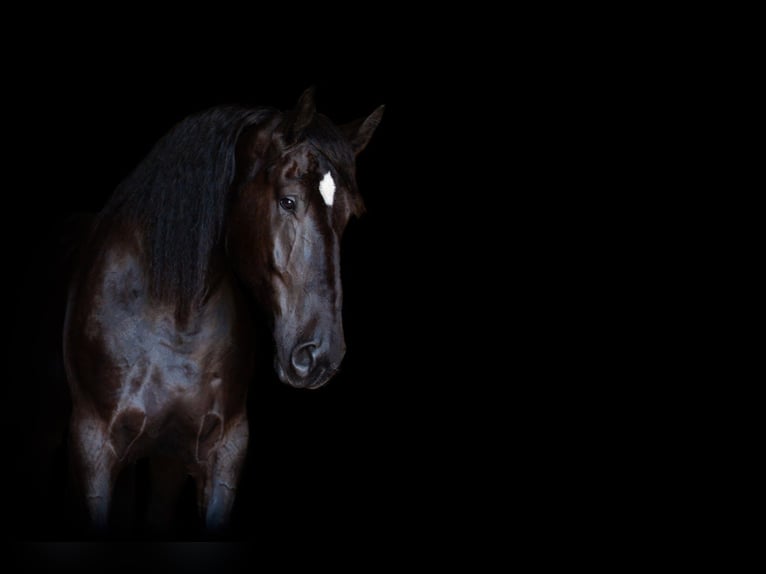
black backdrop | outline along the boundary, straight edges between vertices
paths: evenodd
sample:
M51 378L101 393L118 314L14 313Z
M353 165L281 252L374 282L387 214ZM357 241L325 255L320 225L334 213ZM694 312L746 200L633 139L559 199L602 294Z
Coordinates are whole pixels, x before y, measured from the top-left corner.
M286 56L284 61L264 69L242 57L224 62L206 54L171 50L162 56L128 55L104 65L69 51L26 65L10 89L11 106L7 116L14 142L12 187L6 190L6 285L12 298L7 313L12 325L8 382L3 387L5 437L16 437L7 443L12 472L4 474L14 495L8 505L15 536L22 540L87 540L80 511L67 484L67 462L61 446L49 466L44 457L48 426L67 403L59 348L66 273L61 262L71 240L71 214L97 211L117 184L171 126L189 114L219 104L269 105L288 110L307 86L315 85L318 110L340 124L365 115L385 103L385 115L372 141L358 160L358 179L368 213L349 227L343 244L344 314L348 350L341 374L317 392L298 391L281 384L268 367L262 368L249 393L251 440L228 540L248 539L267 530L277 536L358 536L389 520L397 521L400 543L452 509L441 504L432 464L451 448L449 434L435 424L445 380L432 371L435 362L446 355L457 358L462 352L447 324L436 327L428 300L448 278L439 273L446 238L429 233L428 219L436 220L439 207L446 200L421 172L432 139L442 137L432 131L439 99L432 82L433 66L419 70L389 53L355 63L336 58L302 65ZM195 514L193 490L187 487L170 540L204 540ZM139 516L146 497L146 470L140 463L135 470L136 490L117 511ZM167 539L148 534L127 520L115 539ZM437 160L449 164L450 156L439 154Z

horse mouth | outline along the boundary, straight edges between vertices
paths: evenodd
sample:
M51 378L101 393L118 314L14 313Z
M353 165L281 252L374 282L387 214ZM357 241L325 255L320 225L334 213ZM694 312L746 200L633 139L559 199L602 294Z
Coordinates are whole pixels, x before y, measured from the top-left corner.
M319 367L314 370L307 377L301 378L290 374L284 369L279 361L275 359L275 369L279 378L282 382L295 388L315 390L323 386L333 378L338 370L324 367Z
M315 381L305 387L312 390L317 389L326 384L332 378L333 374L326 369L322 369L316 378Z

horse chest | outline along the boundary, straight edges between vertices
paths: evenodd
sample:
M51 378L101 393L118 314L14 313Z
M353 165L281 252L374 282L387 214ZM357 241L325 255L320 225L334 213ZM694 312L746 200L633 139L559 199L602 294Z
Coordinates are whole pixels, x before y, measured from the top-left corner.
M102 419L108 427L111 443L120 459L130 452L132 456L157 448L184 451L195 460L203 456L201 450L214 443L228 420L235 417L243 406L248 373L242 367L242 350L248 347L240 317L244 314L235 292L228 281L222 281L199 310L195 312L180 326L171 307L157 304L147 294L147 285L137 266L123 258L107 268L92 299L94 303L84 314L84 333L101 358L96 369L80 374L81 389L107 407L102 410Z

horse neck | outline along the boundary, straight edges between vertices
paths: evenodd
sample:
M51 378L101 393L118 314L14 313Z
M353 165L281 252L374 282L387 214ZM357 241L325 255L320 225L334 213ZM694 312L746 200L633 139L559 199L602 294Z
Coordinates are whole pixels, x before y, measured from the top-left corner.
M148 239L140 227L118 219L107 218L100 221L100 225L94 228L87 242L82 269L103 267L111 257L133 257L142 262L147 289L151 283L147 245ZM231 274L222 243L213 248L208 256L201 264L204 279L197 291L187 302L185 306L172 301L154 300L157 305L176 305L175 317L180 326L184 326L205 307L210 299L229 278Z
M200 292L192 303L192 307L201 307L205 305L211 294L215 293L220 285L230 274L230 269L226 259L223 247L219 245L214 248L204 266L204 283Z

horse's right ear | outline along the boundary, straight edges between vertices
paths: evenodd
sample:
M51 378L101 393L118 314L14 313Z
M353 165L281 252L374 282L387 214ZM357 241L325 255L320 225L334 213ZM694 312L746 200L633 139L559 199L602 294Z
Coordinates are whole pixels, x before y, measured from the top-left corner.
M296 106L296 117L293 129L294 133L298 134L310 124L316 112L315 99L315 86L311 86L302 93Z

